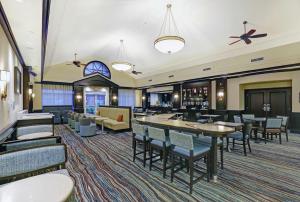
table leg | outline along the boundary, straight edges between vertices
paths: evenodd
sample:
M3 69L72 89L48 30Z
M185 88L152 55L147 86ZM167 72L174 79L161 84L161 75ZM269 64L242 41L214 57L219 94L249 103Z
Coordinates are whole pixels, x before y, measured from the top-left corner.
M101 128L101 134L106 134L104 131L104 121L102 121Z
M217 137L212 137L212 141L210 155L210 165L211 163L210 170L211 178L215 183L217 180L217 157L218 153L217 142Z

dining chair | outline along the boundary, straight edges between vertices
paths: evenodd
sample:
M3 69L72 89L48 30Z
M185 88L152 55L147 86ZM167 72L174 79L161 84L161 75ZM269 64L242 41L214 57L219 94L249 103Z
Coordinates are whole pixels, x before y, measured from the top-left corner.
M189 193L192 194L194 184L199 181L206 176L209 183L210 173L209 167L210 165L210 157L209 159L210 151L210 146L205 144L201 144L195 141L192 135L190 135L171 130L169 133L170 137L171 147L171 182L173 182L173 179L176 178L188 184L189 186ZM202 172L194 167L194 163L205 158L207 159L206 164L206 172ZM187 167L189 171L189 182L178 176L174 175L185 167ZM185 159L189 163L183 167L181 161L175 163L175 157L180 157ZM202 174L194 179L194 171ZM180 168L176 168L179 164Z
M144 168L146 165L146 161L150 158L147 158L147 152L149 149L149 139L148 130L147 126L138 124L136 123L132 123L132 134L133 140L132 138L133 144L133 163L137 159L143 162L143 163ZM137 143L141 144L143 148L142 151L137 152ZM137 155L139 155L142 154L143 156L143 158L141 158Z
M253 114L242 114L242 117L243 121L247 120L251 120L255 119L255 115Z
M276 118L281 118L282 120L282 124L281 131L285 133L286 135L286 139L288 143L288 123L289 117L287 116L276 116Z
M282 123L282 119L280 118L267 118L264 130L264 134L265 144L267 140L266 139L270 137L268 136L271 136L271 140L273 140L273 135L279 136L279 141L281 145L282 141L281 134Z
M232 139L233 147L234 150L236 144L240 145L244 145L243 146L244 155L247 156L247 152L246 143L248 146L249 152L251 153L250 139L250 135L252 130L252 123L250 122L245 121L244 124L243 128L242 126L242 131L236 131L227 135L227 149L228 149L230 142L229 140ZM238 143L241 142L243 143ZM237 141L239 142L236 142Z
M152 164L160 160L162 160L163 166L162 164L163 178L167 177L166 176L166 170L172 167L168 166L170 167L167 167L167 163L170 147L171 145L169 137L166 130L158 128L150 127L148 127L148 132L150 140L150 163L149 168L150 172L152 170L152 166L158 169L162 169L161 168ZM155 150L159 152L160 153L154 156L153 155ZM158 157L159 156L161 156L162 157L158 159L154 159Z

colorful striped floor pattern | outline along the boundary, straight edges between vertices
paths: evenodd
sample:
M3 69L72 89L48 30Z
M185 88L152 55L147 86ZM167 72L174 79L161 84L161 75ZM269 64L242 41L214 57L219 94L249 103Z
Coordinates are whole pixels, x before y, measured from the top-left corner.
M179 181L170 182L170 171L164 180L160 171L156 170L149 172L148 165L145 169L140 161L132 162L132 142L130 133L123 133L100 135L86 138L82 138L72 131L66 126L55 126L55 133L61 136L63 140L68 146L68 159L67 168L70 174L74 178L76 188L75 190L78 201L137 201L216 201L273 201L300 201L300 136L290 134L290 139L288 143L284 140L282 146L277 142L256 144L252 141L252 153L246 157L239 151L230 152L225 152L225 169L219 173L218 183L209 182L204 179L194 185L194 191L191 196L188 192L188 186ZM183 171L181 175L187 175Z

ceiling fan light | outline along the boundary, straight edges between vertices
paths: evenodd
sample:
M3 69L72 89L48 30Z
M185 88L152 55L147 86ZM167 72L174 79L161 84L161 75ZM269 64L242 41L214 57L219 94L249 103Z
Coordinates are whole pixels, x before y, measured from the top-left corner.
M155 48L159 51L166 54L171 54L175 53L179 51L183 48L185 44L185 40L181 37L177 36L164 36L157 38L154 43Z
M130 63L126 62L113 62L112 65L113 68L119 71L127 71L132 68L132 65Z

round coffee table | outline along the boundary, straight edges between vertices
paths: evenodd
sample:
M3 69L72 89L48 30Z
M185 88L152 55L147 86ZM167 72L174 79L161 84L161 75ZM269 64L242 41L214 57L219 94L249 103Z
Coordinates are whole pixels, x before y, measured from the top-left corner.
M104 121L107 120L108 120L108 118L102 117L98 118L96 118L97 123L98 122L101 122L101 134L106 134L108 133L104 131Z
M0 201L11 202L21 201L24 202L36 202L40 201L47 202L54 202L65 201L70 199L75 196L73 196L74 183L70 177L60 174L44 174L36 176L27 178L13 182L7 184L0 187Z

